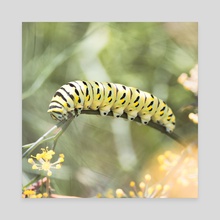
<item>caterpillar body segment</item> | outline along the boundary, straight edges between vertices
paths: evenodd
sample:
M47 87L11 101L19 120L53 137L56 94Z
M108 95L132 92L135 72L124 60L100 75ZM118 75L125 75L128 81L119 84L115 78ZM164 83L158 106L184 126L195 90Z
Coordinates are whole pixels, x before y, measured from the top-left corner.
M149 123L150 120L165 127L167 132L172 132L175 128L175 116L171 108L162 100L152 94L133 87L129 87L121 84L105 82L86 81L77 80L68 83L60 87L53 96L51 102L50 102L48 111L53 119L61 121L63 120L67 120L70 114L77 116L81 113L82 110L99 110L101 116L106 116L111 110L114 117L120 117L123 113L127 113L127 119L133 121L136 117L140 117L141 123L145 125Z
M85 97L83 92L79 84L73 81L74 82L69 82L69 83L63 86L66 90L72 99L74 104L75 110L74 108L76 116L78 116L80 114L84 107L84 101ZM66 88L70 88L69 90ZM74 94L76 95L73 95Z
M91 84L92 90L91 92L93 93L93 101L91 105L90 104L90 109L93 110L98 110L100 105L101 105L104 99L104 88L102 84L103 83L92 81L88 82Z
M161 125L165 127L166 127L166 131L170 133L174 130L175 126L175 115L174 115L172 110L163 100L159 99L159 101L157 111L152 117L152 121Z
M84 96L83 105L83 109L85 110L89 110L91 105L92 105L93 101L93 93L89 91L92 91L92 87L90 83L86 81L82 81L78 80L79 81L75 81L81 88L81 90Z
M119 84L114 84L114 85L116 88L116 98L115 102L112 107L111 109L114 117L120 117L124 112L124 110L128 105L130 101L131 93L131 91L129 87Z
M112 110L112 107L116 100L116 87L113 83L103 82L102 83L102 84L104 88L104 99L99 108L100 114L101 116L105 116L109 114L108 113Z
M147 124L148 124L152 117L156 112L158 107L158 103L159 101L157 97L147 92L142 92L145 94L143 95L145 99L143 108L138 112L138 115L141 119L142 124L146 125Z
M145 101L145 99L144 92L138 89L133 87L129 87L131 92L131 96L129 104L127 106L124 111L127 115L128 120L133 120L137 117L139 112L143 109Z
M172 111L170 107L168 107L167 113L166 117L164 117L160 120L160 124L165 127L166 127L166 131L170 133L174 130L175 126L175 116Z
M162 125L163 123L163 119L167 116L168 108L167 104L162 100L160 99L158 99L158 106L156 111L152 116L152 121L154 122Z

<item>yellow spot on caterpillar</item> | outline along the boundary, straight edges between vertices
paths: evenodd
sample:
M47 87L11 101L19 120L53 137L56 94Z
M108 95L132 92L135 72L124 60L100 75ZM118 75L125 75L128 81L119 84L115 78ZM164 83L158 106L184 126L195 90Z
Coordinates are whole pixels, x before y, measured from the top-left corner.
M76 96L77 103L79 100L79 96Z
M134 106L136 107L140 104L137 102L133 104L135 105Z
M152 110L152 106L150 106L146 109L148 109L148 111Z
M101 96L101 94L97 94L97 98L98 100Z

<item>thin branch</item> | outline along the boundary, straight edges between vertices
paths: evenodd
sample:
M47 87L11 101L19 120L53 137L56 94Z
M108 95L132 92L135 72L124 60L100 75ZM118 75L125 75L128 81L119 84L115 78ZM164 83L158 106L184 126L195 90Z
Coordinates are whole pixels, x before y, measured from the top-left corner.
M54 141L53 150L55 147L55 145L57 140L67 128L73 119L75 117L73 117L68 120L68 121L65 120L60 122L56 125L54 126L42 136L35 142L31 144L24 145L23 148L29 148L23 153L22 158L23 158L32 152L38 146L46 141L53 139ZM48 134L49 135L57 129L60 128L62 129L57 133L57 134L53 136L48 138Z
M29 183L22 187L24 189L30 186L31 185L36 183L41 177L40 173L39 175L35 176Z
M187 143L178 135L174 132L172 133L168 133L166 130L166 128L160 125L155 123L152 121L151 121L145 126L149 126L155 129L168 136L180 144L184 147L187 147L188 145L188 143ZM84 110L80 113L83 114L96 115L100 115L99 111L98 110L94 111L96 110ZM139 117L137 117L133 120L139 123L141 123L141 118ZM125 113L124 112L121 116L121 118L127 119L127 114ZM113 114L112 112L108 112L110 113L106 116L112 116L113 118Z
M54 151L56 143L58 139L63 133L67 128L71 122L75 117L73 116L66 121L66 120L60 122L56 125L54 126L40 138L35 142L31 144L24 145L23 148L28 148L22 156L22 158L29 154L38 146L42 143L49 140L54 140L54 143L52 148ZM164 127L151 121L145 126L149 126L163 133L171 138L180 144L184 147L187 147L188 143L185 142L180 136L173 132L174 133L168 133ZM80 113L82 114L95 115L100 115L99 111L91 110L84 110ZM61 127L63 128L55 135L51 137L46 137L50 134L55 130ZM139 123L141 123L141 121L140 117L137 117L133 120ZM127 119L127 114L125 113L124 112L121 116L121 118ZM108 112L110 113L106 116L110 116L113 117L113 113L112 112Z

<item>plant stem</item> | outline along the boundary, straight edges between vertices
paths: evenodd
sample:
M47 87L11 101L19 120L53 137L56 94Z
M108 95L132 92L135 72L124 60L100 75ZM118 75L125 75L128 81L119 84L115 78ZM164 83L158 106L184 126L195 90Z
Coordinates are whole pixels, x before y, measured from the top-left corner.
M180 136L173 132L174 133L168 133L166 130L166 128L160 125L155 123L152 121L151 121L145 126L149 126L161 132L162 133L163 133L171 138L183 146L184 148L188 146L188 143L181 138ZM96 115L100 115L99 111L97 110L84 110L80 113L83 114ZM133 120L139 123L141 123L141 118L139 117L137 117ZM121 118L127 119L127 114L125 113L124 112L121 116ZM108 112L110 113L106 116L112 116L113 118L113 114L112 112Z

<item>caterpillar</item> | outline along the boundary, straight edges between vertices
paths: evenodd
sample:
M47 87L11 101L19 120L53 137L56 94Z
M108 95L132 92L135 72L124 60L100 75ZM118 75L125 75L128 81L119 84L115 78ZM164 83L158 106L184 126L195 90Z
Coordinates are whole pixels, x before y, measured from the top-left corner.
M116 83L104 82L76 80L63 85L56 91L50 102L48 111L53 119L58 121L67 120L71 114L74 116L79 116L82 110L98 110L101 116L106 116L111 110L115 118L120 117L123 113L127 113L127 119L131 121L138 117L140 117L142 124L147 125L150 120L165 127L167 132L172 133L175 127L175 116L171 108L164 101L150 93L138 89L134 87L131 87Z

